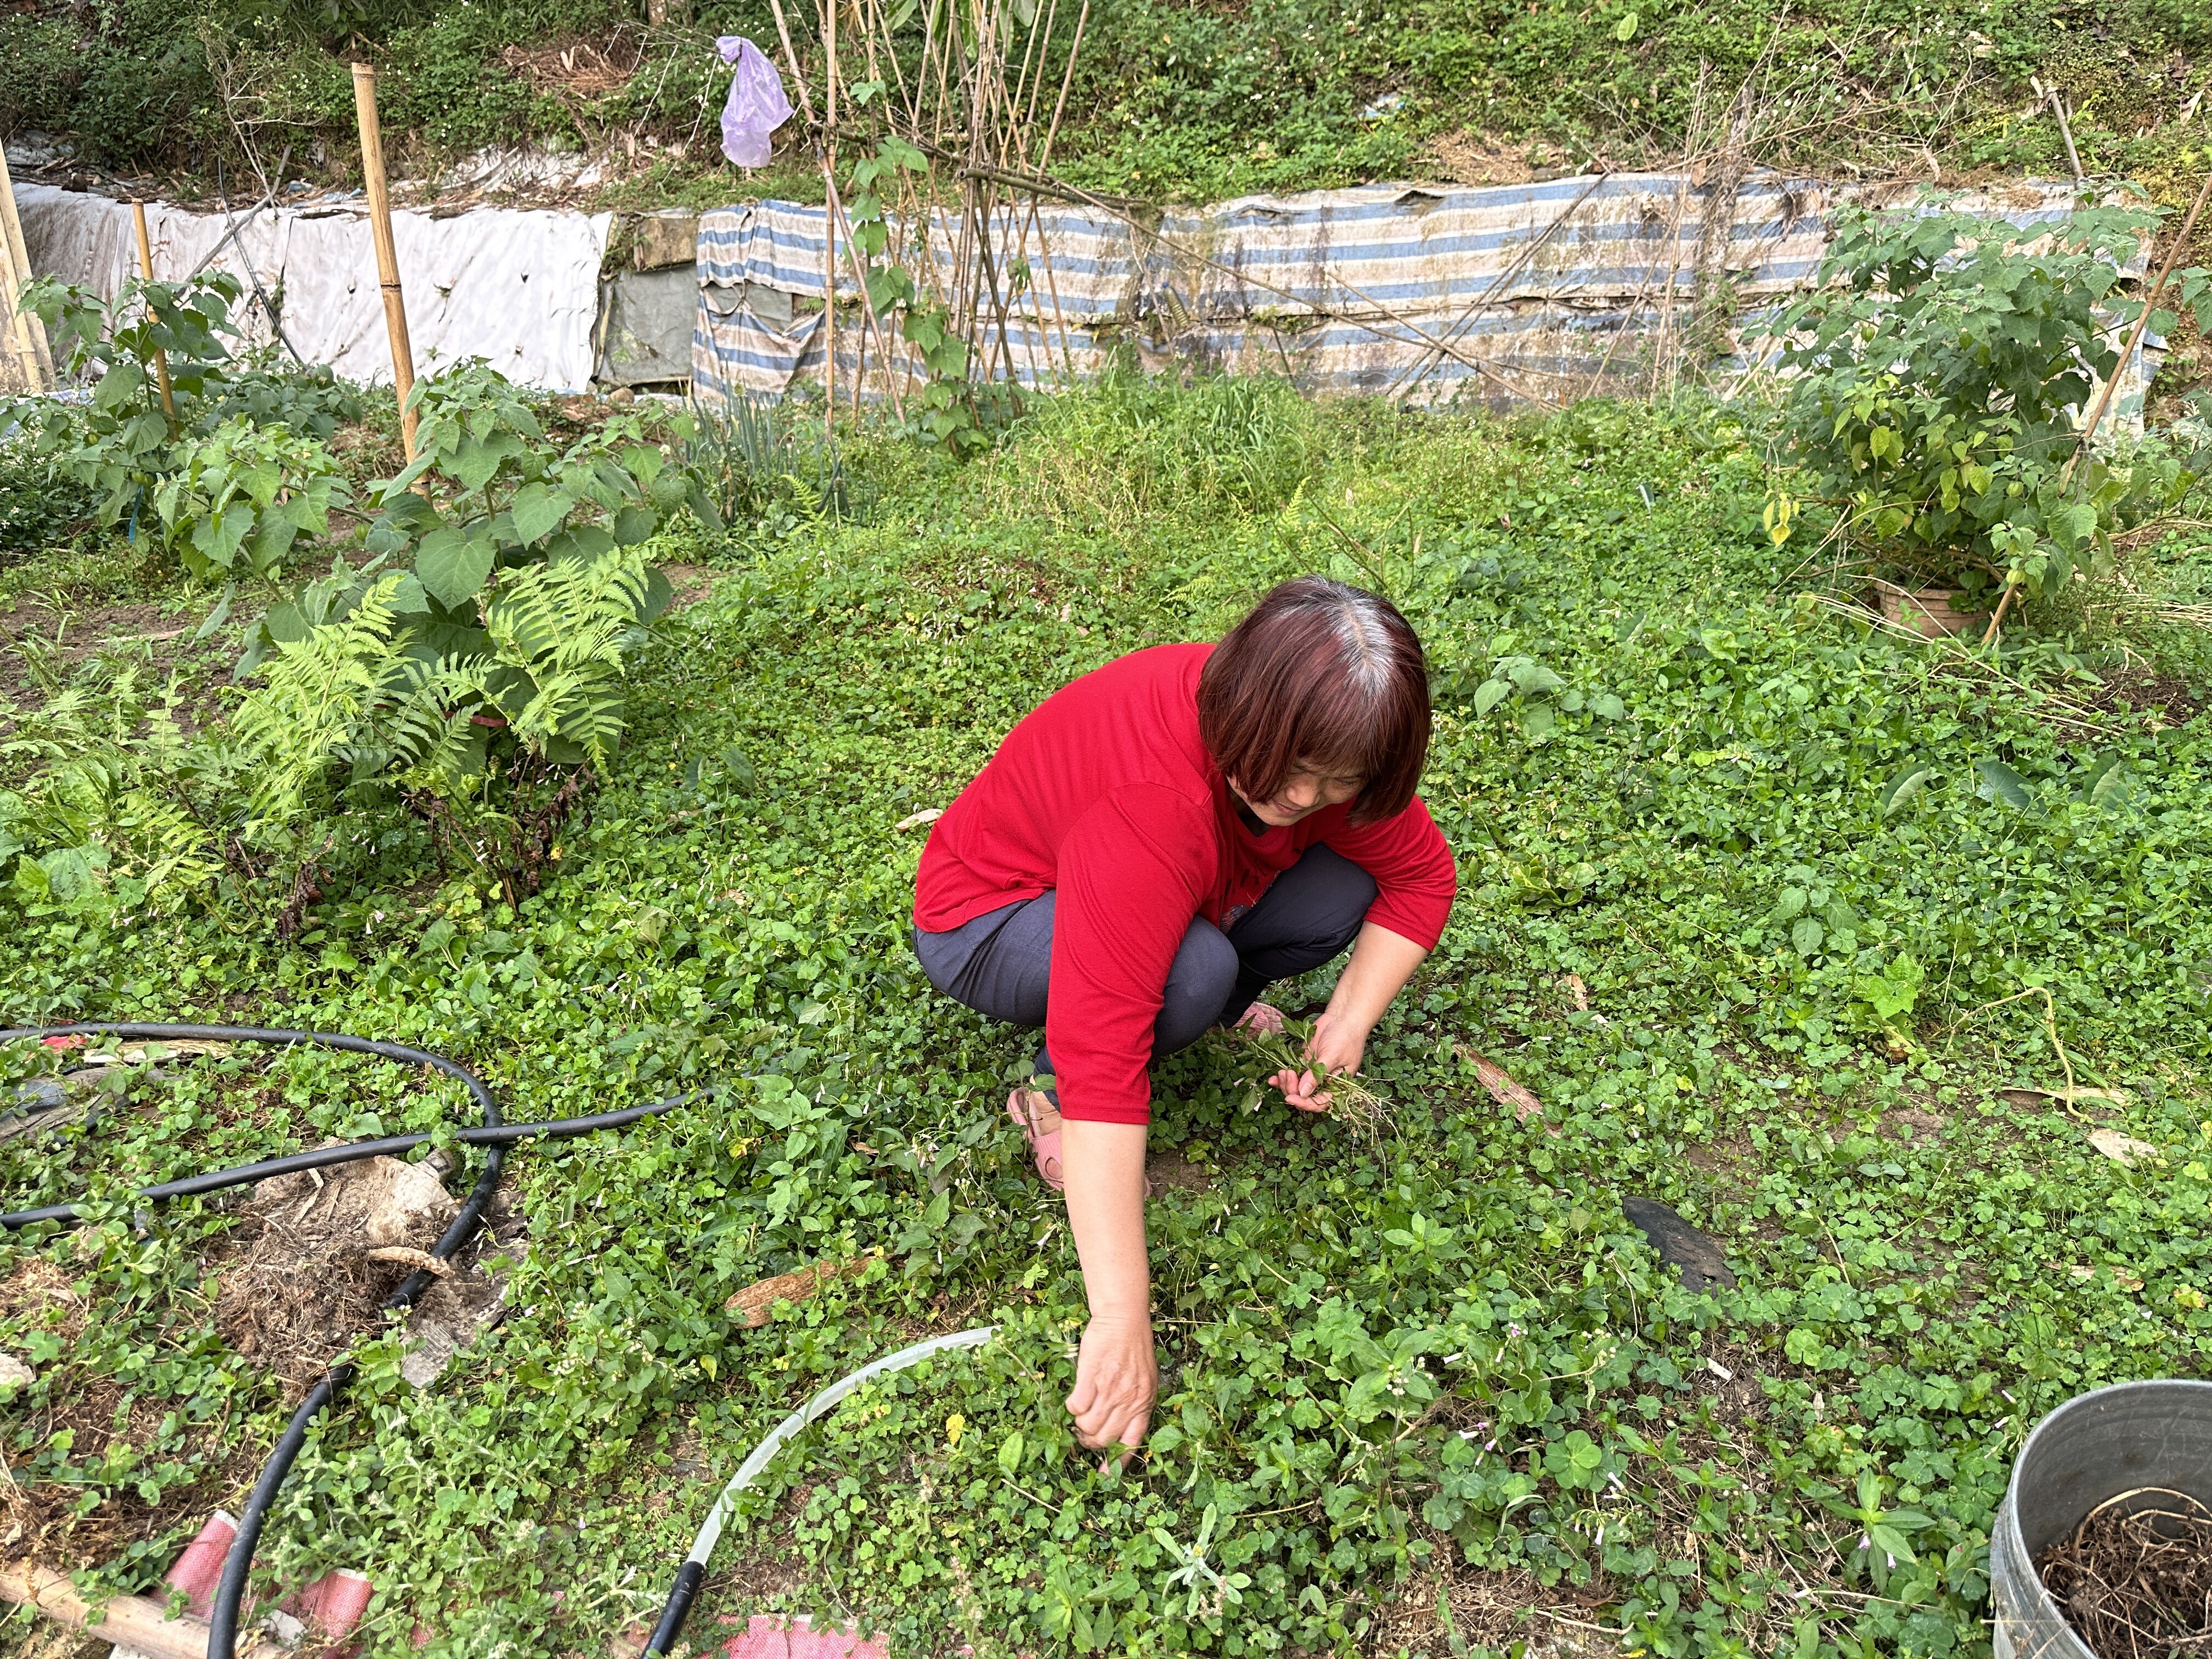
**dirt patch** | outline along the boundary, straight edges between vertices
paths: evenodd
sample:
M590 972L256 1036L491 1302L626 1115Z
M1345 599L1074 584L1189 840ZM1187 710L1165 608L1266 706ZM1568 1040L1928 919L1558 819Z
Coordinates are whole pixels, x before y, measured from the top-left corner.
M83 1304L71 1286L68 1275L57 1265L42 1258L31 1258L22 1262L5 1281L0 1281L0 1317L10 1321L46 1316L42 1322L67 1339L74 1339L83 1325ZM50 1310L58 1308L64 1310L58 1320Z
M2153 712L2167 725L2184 725L2203 708L2203 700L2184 681L2175 676L2142 670L2114 670L2100 673L2101 686L2080 696L2081 702L2109 712Z
M1892 1126L1899 1139L1908 1140L1939 1132L1945 1127L1947 1119L1935 1113L1920 1108L1907 1106L1886 1115L1885 1122Z
M1206 1190L1212 1185L1213 1173L1206 1167L1189 1160L1174 1149L1160 1148L1148 1155L1146 1173L1156 1189L1194 1192Z
M41 703L46 700L47 678L65 679L76 665L98 653L137 644L156 647L179 641L193 630L193 623L168 617L159 605L142 603L93 606L80 611L42 596L21 600L0 617L0 696Z
M1534 179L1536 170L1531 164L1526 147L1464 131L1437 137L1430 140L1421 155L1444 179L1462 185L1474 185L1524 183Z
M1457 1545L1448 1537L1437 1537L1431 1567L1407 1583L1380 1612L1372 1644L1376 1652L1443 1656L1471 1647L1501 1651L1525 1643L1525 1659L1609 1659L1623 1651L1620 1637L1601 1625L1599 1610L1616 1596L1601 1579L1582 1588L1565 1583L1547 1589L1526 1571L1476 1569L1464 1565Z
M413 1268L406 1262L371 1257L372 1249L428 1250L459 1208L432 1169L378 1158L258 1182L241 1211L238 1251L217 1268L216 1325L234 1347L273 1370L295 1402L361 1338L382 1328L384 1303Z
M669 608L671 613L686 609L708 598L719 573L706 567L672 562L659 567L674 590L674 597Z
M1740 1133L1727 1140L1695 1143L1684 1147L1683 1158L1692 1166L1709 1174L1729 1173L1758 1163L1759 1155L1746 1133Z

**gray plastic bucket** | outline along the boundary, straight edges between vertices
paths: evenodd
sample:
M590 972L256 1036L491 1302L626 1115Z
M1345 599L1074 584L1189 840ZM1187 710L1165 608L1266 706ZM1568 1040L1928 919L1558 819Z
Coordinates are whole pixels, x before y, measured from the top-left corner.
M2157 1380L2114 1385L2078 1396L2050 1413L2030 1435L2015 1462L1990 1547L1995 1605L1994 1659L2100 1659L2075 1634L2043 1586L2033 1564L2036 1556L2069 1534L2100 1503L2138 1487L2167 1487L2212 1504L2212 1381Z

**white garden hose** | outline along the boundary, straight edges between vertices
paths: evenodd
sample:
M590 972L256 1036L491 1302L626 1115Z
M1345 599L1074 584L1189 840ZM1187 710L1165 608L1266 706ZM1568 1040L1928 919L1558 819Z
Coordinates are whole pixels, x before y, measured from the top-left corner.
M643 1656L668 1655L676 1642L705 1576L708 1561L740 1493L756 1480L786 1443L859 1388L880 1376L901 1370L939 1352L981 1346L996 1334L998 1327L988 1325L926 1340L880 1358L823 1389L787 1418L756 1447L720 1494L696 1538L652 1635L642 1651Z

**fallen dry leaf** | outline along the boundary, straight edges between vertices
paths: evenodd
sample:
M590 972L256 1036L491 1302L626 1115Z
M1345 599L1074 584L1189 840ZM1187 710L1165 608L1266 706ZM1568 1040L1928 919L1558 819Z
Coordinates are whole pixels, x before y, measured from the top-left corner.
M2130 1103L2130 1097L2123 1090L2078 1085L2071 1090L2043 1088L2028 1085L2017 1085L2000 1090L1998 1094L2010 1103L2024 1106L2033 1105L2038 1100L2054 1100L2064 1103L2089 1100L2103 1102L2124 1108Z
M894 827L895 831L902 833L909 830L935 822L944 815L944 809L926 809L909 815L896 823Z
M2155 1156L2159 1149L2154 1145L2106 1127L2091 1132L2087 1138L2090 1145L2103 1155L2126 1168L2133 1168L2134 1160L2139 1158Z
M1474 1066L1479 1079L1498 1103L1512 1107L1518 1122L1526 1123L1533 1114L1540 1117L1543 1111L1542 1103L1532 1092L1511 1078L1502 1066L1482 1054L1462 1051ZM1556 1135L1561 1133L1558 1127L1547 1121L1544 1125L1547 1133Z
M873 1252L844 1262L827 1261L759 1281L736 1292L726 1302L726 1311L738 1315L750 1328L769 1324L775 1306L780 1300L798 1303L808 1299L823 1285L861 1271L876 1257Z
M1590 1006L1587 986L1579 975L1571 973L1565 975L1562 982L1577 1011L1587 1011Z

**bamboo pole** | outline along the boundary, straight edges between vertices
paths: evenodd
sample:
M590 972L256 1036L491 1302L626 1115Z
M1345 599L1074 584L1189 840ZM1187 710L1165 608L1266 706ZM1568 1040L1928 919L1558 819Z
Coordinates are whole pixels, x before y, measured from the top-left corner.
M132 210L143 280L150 283L154 280L148 222L143 201L133 198ZM173 432L176 418L176 411L165 348L155 346L155 356L161 400L167 420Z
M0 154L0 337L16 365L15 376L24 392L39 392L52 390L53 366L42 321L34 314L20 308L22 289L33 276L3 152Z
M0 1568L0 1601L35 1609L59 1625L103 1642L112 1642L156 1659L204 1659L209 1646L210 1626L189 1613L170 1620L162 1601L135 1595L115 1595L96 1607L79 1594L68 1574L26 1562ZM268 1651L267 1644L258 1634L247 1636L240 1649L248 1658Z
M411 349L392 229L377 110L374 68L358 61L352 65L356 106L372 233L393 368L395 392L400 408L400 424L405 458L411 464L415 458L417 419L409 402L414 381Z
M892 333L876 313L848 217L833 184L829 200L831 218L845 226L847 257L859 289L866 330L875 337L883 359L889 396L900 421L904 419L903 404L893 373L897 355ZM860 410L860 380L865 378L866 334L861 343L861 371L854 383L854 411L857 418Z
M836 26L839 0L823 0L826 66L825 114L829 134L822 156L825 186L823 272L824 281L825 384L824 444L833 441L837 380L836 301L836 234L837 216L835 185L838 73Z

